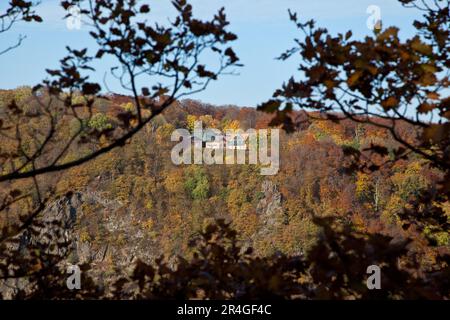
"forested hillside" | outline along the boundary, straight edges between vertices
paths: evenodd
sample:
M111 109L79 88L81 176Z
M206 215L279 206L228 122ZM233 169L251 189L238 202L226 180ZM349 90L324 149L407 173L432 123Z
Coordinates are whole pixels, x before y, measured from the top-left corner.
M422 191L435 189L443 174L428 165L427 161L412 155L400 161L390 162L397 144L385 130L348 121L337 123L321 120L319 113L313 118L304 113L294 115L300 129L290 133L282 131L280 143L281 166L277 176L261 176L256 165L174 165L169 157L174 144L170 137L175 128L191 128L194 120L202 120L204 127L221 128L267 128L271 117L250 107L214 106L191 100L178 101L123 147L90 162L61 173L47 174L40 188L52 190L53 195L40 219L47 222L56 217L64 222L64 228L69 235L70 249L66 261L72 263L92 263L94 277L110 281L123 272L138 258L150 264L162 256L172 267L178 255L190 259L193 252L189 244L199 236L206 226L218 219L225 219L237 233L237 238L243 249L252 247L255 256L268 257L277 254L296 256L306 255L321 237L322 229L313 222L313 217L335 217L358 232L371 233L381 232L396 238L404 234L399 216ZM114 120L120 112L134 109L131 98L111 94L96 105L92 119L87 125L97 131L100 139L117 125ZM1 92L2 109L6 107L6 101L12 97L27 106L26 112L32 114L35 101L26 87ZM384 164L379 170L353 171L349 155L353 149L360 151L373 165ZM4 228L29 207L28 199L11 206L1 220ZM421 235L430 238L441 248L448 248L450 237L448 233L425 229ZM90 142L79 141L78 145L67 153L66 158L77 157L79 152L89 152ZM433 265L435 251L423 251L420 268L427 269ZM386 155L373 154L369 146L382 142L387 148ZM32 190L32 183L20 181L9 187L15 190ZM408 124L403 122L401 134L414 140L414 132ZM2 151L8 148L8 138L1 136ZM76 121L67 124L67 133L75 129ZM42 242L40 237L29 240L21 241ZM444 208L448 216L450 208L447 202ZM45 94L38 99L46 99Z
M61 0L59 11L67 33L83 27L78 43L59 31L63 44L53 38L54 17L49 19L40 1L12 0L0 4L0 55L15 78L1 75L7 89L34 80L38 74L21 67L21 61L10 55L23 49L25 26L43 25L48 41L36 47L36 57L65 46L65 53L56 67L27 53L22 57L46 72L32 86L0 91L0 298L12 299L376 299L450 299L450 76L450 0L398 0L396 17L408 17L410 28L384 25L380 6L369 5L368 33L354 34L351 29L360 28L362 19L342 34L336 25L329 29L305 18L290 8L287 13L296 35L290 48L269 39L281 25L284 35L291 35L280 19L266 30L249 21L254 37L227 16L227 7L215 9L210 16L200 15L187 0L167 1L167 16L159 14L158 7L139 0ZM240 76L240 69L253 74L253 78L241 77L242 82L218 84L224 100L217 100L212 89L209 101L228 101L228 95L251 92L250 106L214 105L196 100L224 76ZM274 48L279 49L278 63L295 60L295 67L269 67L263 54ZM226 160L240 152L250 160L222 164L224 148ZM264 41L259 50L254 49L253 41L260 36ZM273 75L280 70L288 72L283 82ZM229 130L241 131L236 138L220 134ZM207 165L208 153L221 160ZM255 59L253 67L246 68L244 60ZM46 11L57 12L56 4L49 4ZM198 133L199 124L211 131ZM244 15L256 18L252 9ZM184 149L186 143L195 163Z

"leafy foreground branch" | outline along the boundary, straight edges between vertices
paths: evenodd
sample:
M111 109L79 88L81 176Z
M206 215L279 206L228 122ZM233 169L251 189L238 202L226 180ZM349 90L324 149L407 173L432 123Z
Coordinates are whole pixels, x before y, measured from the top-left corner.
M398 27L389 27L361 40L353 40L351 30L344 34L333 35L325 28L317 27L314 19L302 23L297 14L290 12L290 18L298 29L301 36L295 40L296 45L278 57L283 61L300 55L301 59L298 68L299 72L286 81L281 88L275 91L271 99L258 107L262 110L274 114L273 125L283 124L287 129L293 129L297 123L293 112L296 108L315 111L330 121L337 122L345 119L386 129L400 145L395 152L396 159L401 159L412 152L419 155L441 170L449 170L450 162L448 149L450 132L450 99L448 95L449 79L450 17L448 0L427 1L409 0L400 0L403 6L417 9L423 14L422 19L414 21L413 25L416 30L415 36L405 40L400 39ZM415 129L412 135L405 136L400 133L400 127L405 123L412 125ZM382 154L387 150L382 144L373 146L372 151ZM450 190L448 183L444 181L444 188ZM448 174L444 180L449 181Z
M0 115L0 133L7 135L15 146L0 156L0 182L32 178L47 173L62 171L83 164L125 144L155 118L178 99L200 92L231 68L240 66L239 59L229 44L236 40L237 36L227 30L229 25L223 7L212 19L203 21L193 17L193 7L184 0L178 0L171 2L177 12L175 19L165 25L149 22L147 16L152 8L135 0L115 1L72 0L60 2L66 11L75 6L79 7L81 14L91 25L91 35L98 47L95 55L89 55L87 48L78 50L67 47L68 53L60 62L60 69L46 71L51 77L32 89L39 106L30 113L15 99L8 102ZM99 83L89 81L89 72L94 72L93 63L108 56L114 59L114 64L110 69L110 77L132 96L131 109L115 113L117 125L91 129L87 125L97 113L95 104L106 98ZM96 149L75 159L66 159L68 151L80 145L94 144ZM64 141L61 134L70 123L78 125L78 129L71 133ZM202 63L208 55L216 60L213 67ZM31 132L29 128L33 121L40 121L41 127ZM29 139L33 139L33 146L26 144Z
M391 298L419 298L438 299L449 295L449 269L438 271L431 277L415 277L399 266L399 260L406 259L411 252L408 248L409 241L398 242L394 244L389 236L353 233L349 227L336 224L332 219L318 218L313 221L323 228L322 240L304 257L290 257L282 255L261 258L252 256L252 249L243 250L237 244L236 233L225 223L219 220L216 225L209 226L193 244L196 248L196 253L191 261L180 259L174 272L162 263L156 269L139 261L131 277L120 279L113 294L113 298L128 298L151 299L179 298L186 299L198 298L217 299L350 299ZM383 272L382 290L369 290L366 285L367 265L378 264ZM128 282L137 285L134 291L128 292L123 290ZM450 262L448 254L445 259Z
M228 30L229 23L222 8L209 21L194 18L192 6L185 0L171 1L176 13L175 18L162 25L147 18L152 8L137 0L115 1L72 0L59 2L71 18L71 7L78 7L82 17L90 28L90 35L98 46L93 56L89 54L87 48L77 49L67 47L68 55L61 59L59 69L47 70L49 77L29 92L0 101L0 137L6 141L0 148L0 214L8 212L15 203L27 201L28 208L21 212L20 222L9 230L2 230L1 241L29 227L35 218L40 215L54 193L51 187L43 188L44 184L53 185L49 175L59 173L86 163L125 145L178 99L201 91L231 68L239 66L239 59L230 46L238 37ZM118 83L132 98L128 109L106 107L108 84L104 83L104 88L98 83L90 81L90 76L94 72L93 63L107 57L114 59L108 76ZM17 22L43 21L34 11L37 2L16 0L11 2L5 13L0 13L0 33L7 32ZM24 192L22 184L33 183L33 192ZM207 55L211 65L204 63ZM106 112L112 117L106 121ZM21 187L13 187L17 182Z

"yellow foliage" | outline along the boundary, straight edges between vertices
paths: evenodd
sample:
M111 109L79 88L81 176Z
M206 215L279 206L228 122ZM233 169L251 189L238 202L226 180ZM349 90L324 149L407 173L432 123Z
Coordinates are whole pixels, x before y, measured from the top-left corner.
M121 104L121 108L125 110L124 111L131 113L133 113L135 111L135 107L133 103L129 102L127 103L125 103Z
M148 199L145 203L145 208L148 210L152 210L154 206L153 201L152 199Z
M159 145L160 144L166 144L171 141L170 138L175 128L172 124L167 123L157 128L156 135L156 139Z
M80 232L80 236L79 237L81 242L87 242L91 241L90 235L89 234L87 230L85 229L84 229Z
M182 171L180 170L174 170L170 172L169 172L166 177L164 181L164 185L167 191L171 192L172 193L184 193L184 175Z
M358 197L365 196L367 195L367 193L369 190L371 182L371 179L369 175L361 172L357 172L356 187L356 193Z
M149 219L143 222L143 228L147 230L148 231L152 231L153 227L154 227L154 223L153 219L149 218Z
M188 129L192 132L194 130L195 122L197 121L197 117L194 115L188 115L187 118L187 125Z
M202 122L203 128L216 128L218 125L218 121L211 116L212 115L202 115L204 116L200 116L198 120Z
M227 121L223 126L223 130L236 130L240 129L240 124L238 120L234 120L230 121Z
M338 124L328 121L315 121L311 127L312 130L316 133L316 137L320 138L322 136L328 136L338 145L350 144L351 140L346 139L344 129L344 127Z

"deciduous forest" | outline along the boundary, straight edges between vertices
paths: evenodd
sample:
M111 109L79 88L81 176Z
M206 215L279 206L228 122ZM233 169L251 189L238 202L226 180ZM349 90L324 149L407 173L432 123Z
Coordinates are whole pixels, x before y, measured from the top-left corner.
M205 22L194 17L191 5L185 0L172 1L178 17L167 26L151 23L144 18L152 7L134 0L101 1L73 0L60 2L63 7L79 6L98 48L96 52L68 47L58 69L47 70L49 77L34 87L24 86L0 92L0 297L7 299L359 299L450 299L450 131L449 66L450 18L448 1L398 0L406 9L420 11L424 16L414 23L416 36L401 40L396 27L383 26L365 39L354 39L351 32L333 35L313 21L301 21L294 11L288 14L299 35L294 47L278 57L282 61L294 59L299 66L279 89L258 106L213 105L189 97L241 66L238 53L231 47L237 38L228 22L225 8ZM275 176L261 176L259 164L211 165L176 165L171 161L172 133L180 127L192 131L196 120L206 127L220 130L280 128L280 168ZM10 0L8 9L0 15L0 36L18 23L42 23L33 1ZM111 72L130 94L107 92L102 83L91 81L92 63L106 55L116 60ZM77 265L82 269L81 290L67 290L67 265ZM381 290L370 290L366 285L368 267L377 264L382 271ZM0 54L12 54L21 43L1 44ZM216 66L203 63L204 53L217 58Z

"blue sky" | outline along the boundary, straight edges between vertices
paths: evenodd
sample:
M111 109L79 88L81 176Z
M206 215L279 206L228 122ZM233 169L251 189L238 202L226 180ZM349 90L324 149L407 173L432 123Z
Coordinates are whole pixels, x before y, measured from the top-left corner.
M231 23L230 30L237 34L239 38L233 46L245 67L239 69L240 76L224 76L209 86L207 90L192 97L210 103L219 105L232 104L243 106L254 106L268 99L274 90L295 73L297 61L280 62L274 58L293 45L293 40L298 34L293 24L289 21L287 12L289 8L298 13L303 20L314 18L320 26L328 28L332 33L352 31L355 37L359 38L371 33L366 24L369 15L366 11L370 5L376 5L380 8L384 27L394 25L401 27L401 36L410 36L414 31L410 24L418 15L417 11L403 8L398 1L391 0L223 0L192 0L195 15L204 18L211 17L220 7L225 6L227 15ZM43 0L38 10L45 22L39 24L19 24L10 32L0 35L0 49L13 43L20 33L27 36L22 46L0 57L0 88L12 88L22 85L36 85L46 76L45 69L57 67L59 59L65 55L65 45L75 48L89 47L94 53L95 47L88 34L89 28L83 25L80 30L69 30L62 18L64 13L59 6L59 0ZM148 1L153 7L151 18L160 20L172 15L173 11L169 0ZM101 82L105 72L112 65L106 60L96 65L97 72L94 79ZM118 86L111 84L110 89L120 91ZM1 0L0 9L4 9L6 1Z

